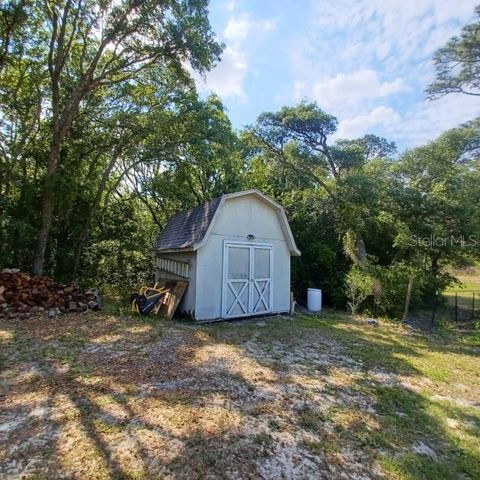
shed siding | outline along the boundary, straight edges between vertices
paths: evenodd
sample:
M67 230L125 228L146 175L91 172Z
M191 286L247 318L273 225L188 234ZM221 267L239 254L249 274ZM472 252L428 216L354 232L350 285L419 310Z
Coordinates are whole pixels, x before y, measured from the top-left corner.
M190 275L189 279L189 284L183 296L178 308L178 311L184 314L193 314L195 310L196 284L196 272L197 256L196 252L162 252L156 255L163 258L189 263L189 271ZM184 280L183 278L161 270L157 268L155 274L156 281L162 279L179 279Z
M279 219L275 210L258 199L251 195L227 199L218 213L206 244L197 251L196 305L195 316L197 320L209 320L221 318L221 310L223 275L223 264L224 240L247 242L247 235L252 234L256 236L250 243L268 243L273 245L273 311L276 313L288 311L290 304L290 252L283 233Z

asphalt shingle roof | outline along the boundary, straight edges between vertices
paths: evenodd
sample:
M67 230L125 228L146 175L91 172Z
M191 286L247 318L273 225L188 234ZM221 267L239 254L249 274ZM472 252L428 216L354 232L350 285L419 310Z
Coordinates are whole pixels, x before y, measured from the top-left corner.
M158 251L174 249L188 249L202 241L221 201L222 195L210 201L186 211L175 214L169 220L165 228L161 234L154 248Z

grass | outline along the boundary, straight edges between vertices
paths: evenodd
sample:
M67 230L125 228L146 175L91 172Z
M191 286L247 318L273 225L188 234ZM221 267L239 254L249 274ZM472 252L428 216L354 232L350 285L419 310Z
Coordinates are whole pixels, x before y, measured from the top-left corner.
M268 433L262 432L257 434L253 436L253 441L255 444L263 446L271 444L273 440L271 435Z
M325 420L325 416L321 411L315 410L310 407L303 407L299 413L298 425L302 428L309 430L315 431L319 431L323 426Z
M454 312L455 298L457 303L458 311L457 315L460 319L465 318L471 319L472 309L475 308L476 314L476 318L480 318L480 268L478 265L467 270L454 271L454 275L460 283L454 287L447 288L443 295L447 299L447 304Z
M455 287L447 289L447 291L454 290L460 290L464 289L469 290L480 290L480 262L474 266L461 270L456 270L452 272L460 284Z
M197 326L149 318L147 322L110 310L104 313L0 323L2 406L0 413L0 477L17 476L92 478L239 478L385 478L402 480L480 479L480 339L476 333L461 334L451 331L427 335L384 322L372 327L361 319L330 310L316 316L301 316Z
M480 402L474 400L480 398L480 343L476 335L456 336L453 332L446 336L413 334L394 324L383 324L380 328L369 327L340 313L331 312L318 317L300 317L294 326L320 333L323 341L327 340L341 346L342 353L355 362L365 374L363 379L348 387L348 391L374 400L375 415L359 411L356 405L350 408L334 406L327 414L308 407L301 408L296 424L304 430L320 432L326 422L333 422L335 435L327 440L304 440L304 447L311 452L336 451L347 442L377 458L388 478L403 479L478 478L480 474ZM279 321L272 328L261 331L256 339L268 344L280 340L295 344L292 327L287 321ZM408 378L407 386L385 385L368 377L372 369ZM411 450L416 443L434 445L435 458ZM228 326L222 325L219 330L228 336ZM458 421L454 428L449 427L449 422ZM339 387L332 390L340 397ZM461 395L466 395L471 401L467 401ZM440 398L432 401L432 397Z

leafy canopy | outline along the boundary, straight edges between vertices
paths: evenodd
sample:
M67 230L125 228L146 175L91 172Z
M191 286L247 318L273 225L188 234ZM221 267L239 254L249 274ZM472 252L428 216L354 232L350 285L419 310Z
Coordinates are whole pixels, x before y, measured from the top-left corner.
M480 5L475 8L477 17L477 21L464 27L460 35L452 38L446 45L438 50L433 59L436 75L435 81L426 89L430 99L434 99L442 97L450 93L461 93L474 96L480 96Z

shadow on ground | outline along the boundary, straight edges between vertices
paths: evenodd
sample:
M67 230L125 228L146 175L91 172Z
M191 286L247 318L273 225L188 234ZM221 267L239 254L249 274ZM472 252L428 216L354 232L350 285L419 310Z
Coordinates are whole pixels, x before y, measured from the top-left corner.
M237 479L374 478L480 478L480 408L476 402L480 389L478 377L472 378L463 396L449 395L449 379L441 378L450 358L461 359L464 365L451 366L466 374L478 364L478 350L475 346L429 340L388 326L373 328L341 314L248 322L198 327L168 323L146 324L137 319L91 314L87 316L67 316L58 320L32 319L24 323L4 323L0 325L2 351L0 433L0 477L5 478L57 478L63 475L73 478L233 478Z

